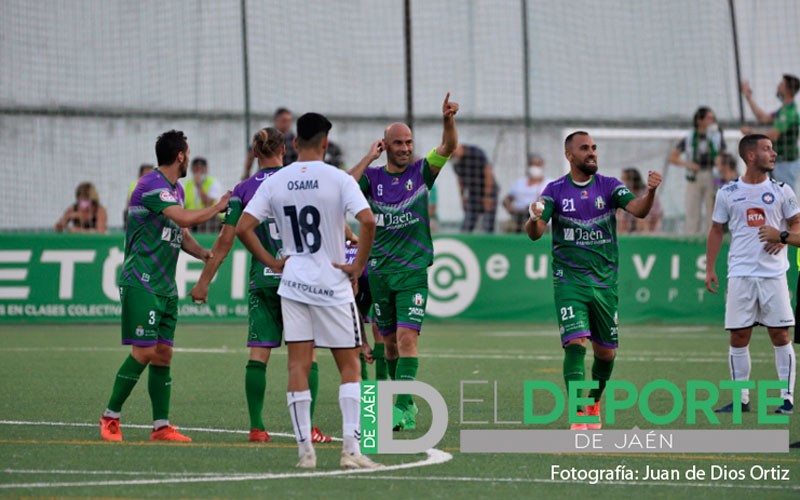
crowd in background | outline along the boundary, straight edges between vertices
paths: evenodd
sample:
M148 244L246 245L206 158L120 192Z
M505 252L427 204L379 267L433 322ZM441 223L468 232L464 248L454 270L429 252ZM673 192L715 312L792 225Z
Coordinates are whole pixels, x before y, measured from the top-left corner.
M511 216L499 227L502 232L521 233L528 216L528 207L539 198L544 188L552 179L545 177L545 161L540 154L530 154L525 174L513 182L499 204L502 189L496 179L491 161L483 149L473 144L460 143L450 159L456 177L463 215L460 231L464 233L475 232L494 233L499 205ZM691 127L671 152L668 159L669 164L685 169L686 180L684 234L699 235L708 232L716 193L722 186L738 177L736 155L730 152L712 109L701 105L694 114ZM752 98L752 90L747 82L742 83L741 90L756 118L769 128L760 131L772 139L778 157L773 178L794 188L800 165L798 154L798 114L794 99L800 88L799 78L787 74L782 77L775 92L782 106L771 114L760 108ZM105 233L108 226L106 210L101 203L95 186L90 182L83 182L76 189L75 202L68 207L55 225L55 230L61 232ZM209 172L210 168L206 158L197 157L192 161L190 176L182 181L187 209L198 209L212 206L226 190ZM646 219L636 219L625 213L618 214L618 229L620 233L660 233L664 209L658 200ZM287 165L298 159L294 144L293 115L289 109L281 107L274 113L274 125L285 137L286 152L282 164ZM642 172L633 165L622 170L621 180L632 193L638 196L645 188ZM331 141L324 161L340 168L346 168L342 148ZM438 229L437 203L438 195L434 187L430 196L429 214L434 232ZM197 232L219 232L224 214L192 229ZM249 177L254 160L251 150L247 152L242 179ZM151 172L154 165L142 164L139 169L139 178ZM757 132L749 127L741 127L742 134ZM134 180L128 191L128 201L136 184ZM122 225L127 223L127 202Z

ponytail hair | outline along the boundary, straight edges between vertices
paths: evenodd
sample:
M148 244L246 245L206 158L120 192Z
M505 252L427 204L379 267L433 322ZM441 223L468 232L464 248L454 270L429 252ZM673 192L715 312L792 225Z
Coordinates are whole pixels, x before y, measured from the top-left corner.
M253 138L253 150L256 155L261 158L265 158L271 156L282 156L282 148L286 142L284 136L280 131L273 127L265 127L258 131Z

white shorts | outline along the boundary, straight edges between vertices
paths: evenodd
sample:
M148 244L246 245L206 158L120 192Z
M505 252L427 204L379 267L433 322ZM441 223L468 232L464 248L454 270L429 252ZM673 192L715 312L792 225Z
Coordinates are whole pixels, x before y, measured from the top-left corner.
M285 343L314 341L316 347L329 348L353 348L360 347L362 343L362 337L361 324L358 311L354 302L331 306L321 306L308 304L281 297L281 304Z
M759 324L769 328L787 328L794 325L794 313L791 306L791 301L786 276L784 275L778 278L746 277L730 277L728 283L726 301L725 326L727 330L748 328Z

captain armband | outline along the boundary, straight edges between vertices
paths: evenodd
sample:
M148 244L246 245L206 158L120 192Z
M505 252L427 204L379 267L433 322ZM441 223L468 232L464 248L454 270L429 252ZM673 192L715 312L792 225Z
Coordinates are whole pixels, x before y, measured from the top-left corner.
M446 163L450 157L448 156L443 156L437 153L436 148L435 148L430 151L426 157L426 159L429 165L439 168L442 168Z

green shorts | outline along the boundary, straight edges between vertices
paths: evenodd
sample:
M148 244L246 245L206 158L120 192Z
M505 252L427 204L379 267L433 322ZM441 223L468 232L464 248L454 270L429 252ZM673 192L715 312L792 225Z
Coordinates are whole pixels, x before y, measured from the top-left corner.
M616 287L604 288L556 284L554 288L555 305L557 314L562 345L575 338L588 337L594 342L605 347L614 349L618 347L618 295Z
M283 321L281 309L281 299L277 292L278 287L268 287L251 290L249 294L249 323L247 347L268 347L272 348L281 346L283 327Z
M395 334L398 327L404 327L420 332L425 314L425 309L428 293L428 281L427 268L405 272L380 275L372 271L368 275L370 290L372 295L373 307L378 330L383 335Z
M121 324L122 344L144 347L154 346L158 343L173 346L174 335L177 321L177 309L178 297L153 294L142 288L127 286L121 286L120 291L120 298L122 307L121 318Z

